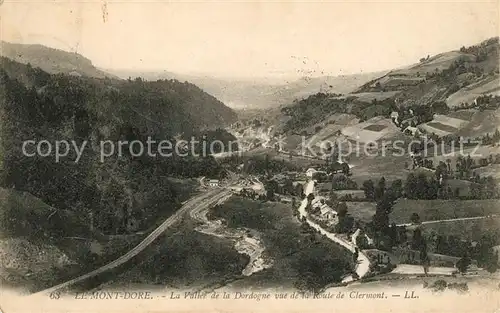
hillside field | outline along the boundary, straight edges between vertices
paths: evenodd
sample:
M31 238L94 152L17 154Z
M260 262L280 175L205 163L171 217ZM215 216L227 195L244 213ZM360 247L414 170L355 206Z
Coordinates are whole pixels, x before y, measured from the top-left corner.
M390 215L391 222L400 223L408 223L412 214L415 213L419 214L421 221L431 221L445 219L451 219L482 216L500 213L500 200L495 199L481 200L421 200L399 199L395 205L393 211Z
M496 214L500 214L500 200L493 199L489 200L421 200L399 199L395 205L390 216L391 223L402 224L410 222L410 218L413 213L419 214L421 221L433 221L445 219L451 219L473 217L483 216ZM364 222L370 222L375 212L376 206L376 202L346 202L348 206L348 211L350 215Z
M444 236L455 236L467 240L480 240L483 235L487 232L495 232L500 236L500 217L493 217L489 218L472 220L455 221L440 223L425 224L421 226L424 233L429 235L434 232Z

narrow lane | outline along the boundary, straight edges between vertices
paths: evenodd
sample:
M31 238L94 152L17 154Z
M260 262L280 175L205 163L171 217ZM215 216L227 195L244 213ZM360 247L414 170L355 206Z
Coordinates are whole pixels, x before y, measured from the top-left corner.
M342 246L346 248L354 254L356 248L354 244L350 242L345 240L336 234L328 232L319 225L307 218L307 213L306 209L307 205L307 195L314 192L314 181L310 180L307 184L304 192L306 196L302 202L298 210L301 218L305 217L308 224L319 232L324 235L331 240ZM369 271L369 267L370 263L367 255L360 250L358 254L357 265L356 263L355 271L359 278L362 278L367 275ZM350 282L355 280L353 276L350 275L344 278L343 282Z

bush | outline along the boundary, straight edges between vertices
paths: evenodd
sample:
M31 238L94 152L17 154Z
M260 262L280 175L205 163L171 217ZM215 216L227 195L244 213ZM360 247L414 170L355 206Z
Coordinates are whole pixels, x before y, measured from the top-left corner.
M469 291L468 285L465 281L464 283L452 283L448 284L448 289L452 290L456 290L457 291L460 293L465 293Z
M431 287L433 290L434 291L443 291L445 290L447 286L447 282L444 280L438 280L433 283Z

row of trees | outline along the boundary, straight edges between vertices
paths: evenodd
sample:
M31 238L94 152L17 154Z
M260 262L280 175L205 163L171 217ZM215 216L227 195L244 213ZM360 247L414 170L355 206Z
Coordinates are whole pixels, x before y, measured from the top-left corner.
M474 184L470 184L468 195L462 196L459 186L454 188L448 185L447 176L446 165L442 162L433 176L425 173L413 174L415 173L409 173L405 182L399 179L393 181L390 187L390 191L394 197L398 198L403 196L410 199L421 200L444 199L495 199L500 197L500 190L496 181L492 176L481 178L478 174L471 180ZM382 199L386 192L386 182L383 176L376 185L371 179L364 182L362 187L365 197L369 201L378 201Z
M371 179L364 181L362 188L364 191L366 199L372 201L377 201L382 200L386 192L386 181L383 176L378 182L376 187L374 183ZM391 195L397 198L401 197L403 190L403 184L402 180L398 179L392 182L389 188L390 188L389 193L390 191Z

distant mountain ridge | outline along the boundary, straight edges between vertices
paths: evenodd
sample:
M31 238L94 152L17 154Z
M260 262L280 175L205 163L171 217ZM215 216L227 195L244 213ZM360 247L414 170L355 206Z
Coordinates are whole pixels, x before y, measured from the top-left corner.
M199 86L204 90L231 107L237 109L265 109L276 108L280 106L289 104L296 99L300 99L318 92L348 93L355 90L367 82L386 73L382 72L364 73L339 76L304 77L300 79L287 82L277 82L276 80L260 78L252 79L241 79L219 78L202 75L201 76L180 74L167 71L142 71L114 70L108 69L107 71L117 76L125 79L129 77L141 77L147 80L168 79L176 79L180 81L189 81Z
M61 73L78 76L85 76L99 78L118 78L115 76L100 70L93 65L91 61L78 53L70 52L48 47L38 44L24 44L12 43L0 41L0 55L8 58L14 61L25 64L29 64L33 67L38 67L47 72L52 74Z
M33 69L39 68L43 71L52 74L64 74L75 77L80 77L83 81L98 85L106 85L120 89L126 86L122 79L114 75L105 72L95 67L89 59L77 53L69 52L36 44L20 44L1 41L0 45L2 56L15 62L3 62L2 66L10 76L18 80L28 87L42 88L33 78ZM156 97L163 97L172 101L180 101L175 105L183 105L179 108L184 113L178 113L190 118L190 122L182 123L190 129L201 129L222 127L235 121L237 117L234 111L215 98L191 83L172 80L161 82L152 82L147 84L157 93ZM187 122L183 119L172 119L165 123L175 124L181 121ZM147 96L143 99L138 99L138 106L143 101L148 101ZM29 67L20 66L15 64L25 64ZM107 79L104 83L97 81Z

